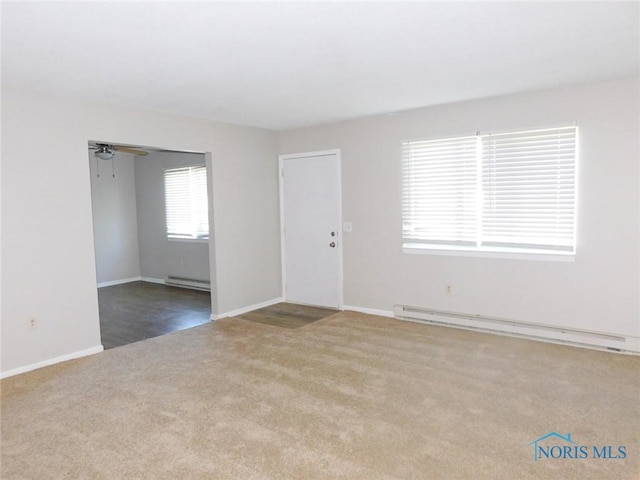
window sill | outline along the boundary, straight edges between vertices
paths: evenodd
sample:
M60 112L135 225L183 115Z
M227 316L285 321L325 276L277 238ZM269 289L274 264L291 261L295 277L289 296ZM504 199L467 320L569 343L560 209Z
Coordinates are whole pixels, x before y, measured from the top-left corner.
M169 242L191 243L196 243L207 244L209 243L209 239L200 239L180 238L176 238L166 237Z
M481 250L477 249L463 249L459 247L446 248L441 246L435 247L416 244L403 244L403 253L410 254L420 254L444 256L454 256L484 258L512 259L521 260L545 261L560 262L575 262L575 253L553 253L540 251L530 250L511 251L485 248Z

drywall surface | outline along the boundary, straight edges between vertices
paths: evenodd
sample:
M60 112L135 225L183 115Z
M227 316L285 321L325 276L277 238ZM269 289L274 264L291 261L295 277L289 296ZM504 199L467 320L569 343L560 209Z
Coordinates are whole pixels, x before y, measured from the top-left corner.
M141 276L138 243L138 233L133 155L117 153L112 160L107 161L96 158L93 151L89 151L90 174L97 277L98 284L133 278Z
M279 133L279 153L284 154L340 148L342 153L343 219L353 224L353 232L343 234L345 304L389 311L395 303L638 336L640 332L640 283L639 91L640 83L638 77L613 82L479 100L284 132ZM466 135L483 132L512 130L577 123L579 130L579 154L577 252L574 263L545 261L406 254L402 252L401 229L401 140Z
M211 152L213 195L214 240L209 244L212 261L212 283L217 286L212 313L222 313L277 298L281 295L277 162L277 138L274 132L142 110L90 102L2 86L2 334L1 371L5 372L90 349L100 345L94 240L91 204L90 171L87 155L87 141L98 141L155 147L183 151ZM31 317L37 320L36 328L28 327Z
M167 240L164 188L164 169L188 166L205 165L205 154L197 154L162 152L153 152L146 156L135 156L135 178L137 202L141 277L163 279L168 276L174 276L190 279L210 281L209 245L209 241L175 240Z

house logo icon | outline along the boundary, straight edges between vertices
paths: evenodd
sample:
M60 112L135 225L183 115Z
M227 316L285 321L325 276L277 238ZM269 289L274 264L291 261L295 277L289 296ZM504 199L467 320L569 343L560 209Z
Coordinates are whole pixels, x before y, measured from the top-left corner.
M537 461L539 457L539 451L542 449L539 449L538 444L550 438L556 438L564 442L564 445L570 448L576 444L571 437L571 432L564 436L556 432L550 432L542 436L529 443L529 445L533 445L534 449L534 461ZM566 451L566 449L561 449L562 451Z

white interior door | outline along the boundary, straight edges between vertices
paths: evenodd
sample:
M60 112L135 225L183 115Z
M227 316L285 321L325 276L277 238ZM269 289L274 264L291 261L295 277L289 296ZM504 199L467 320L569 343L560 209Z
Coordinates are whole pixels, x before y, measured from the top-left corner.
M336 308L341 308L342 296L341 196L340 181L340 161L338 152L323 152L314 154L281 156L281 201L283 228L283 272L285 297L288 302Z

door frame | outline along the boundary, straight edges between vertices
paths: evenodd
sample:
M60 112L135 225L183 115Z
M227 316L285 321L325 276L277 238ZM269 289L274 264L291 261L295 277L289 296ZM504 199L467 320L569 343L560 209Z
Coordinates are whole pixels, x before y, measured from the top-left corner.
M341 167L341 153L340 149L326 150L300 153L279 155L278 174L280 214L281 261L282 296L287 302L286 275L286 255L284 213L284 160L301 159L312 157L335 155L337 163L338 201L338 209L337 242L339 274L338 275L338 309L342 310L344 305L343 300L343 249L342 240L343 236L342 221L342 190Z

